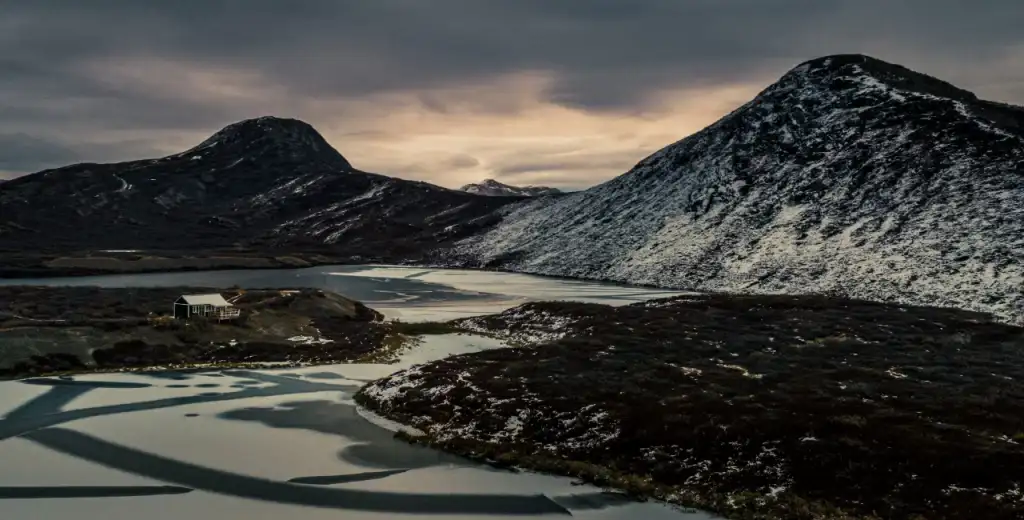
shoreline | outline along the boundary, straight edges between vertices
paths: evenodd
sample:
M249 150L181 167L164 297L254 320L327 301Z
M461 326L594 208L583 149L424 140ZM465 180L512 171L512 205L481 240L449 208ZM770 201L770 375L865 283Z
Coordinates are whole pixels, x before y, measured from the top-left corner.
M326 363L358 360L403 340L401 326L384 321L384 316L361 303L329 291L317 289L235 289L226 291L232 302L226 302L223 290L200 287L106 288L87 286L48 287L4 284L0 288L0 372L8 378L102 370L117 371L158 367L231 366ZM223 320L201 317L182 319L170 315L171 305L183 294L207 294L235 312L234 317Z

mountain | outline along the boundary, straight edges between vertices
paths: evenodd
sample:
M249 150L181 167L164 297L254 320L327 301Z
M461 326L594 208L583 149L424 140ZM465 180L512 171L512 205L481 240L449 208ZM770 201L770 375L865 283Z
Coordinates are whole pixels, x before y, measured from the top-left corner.
M704 290L767 293L828 293L868 299L950 306L993 312L1015 321L1024 321L1024 129L1024 108L977 99L976 95L910 69L860 55L839 55L804 62L744 105L707 128L649 156L625 174L594 188L560 197L530 200L508 208L501 224L460 242L443 256L446 264Z
M465 192L479 195L490 196L525 196L530 197L544 195L558 194L562 192L555 188L539 186L531 186L517 187L505 184L492 179L487 179L479 183L469 184L462 186L459 190Z
M396 179L357 170L307 123L292 119L262 117L232 124L185 152L157 159L108 164L79 164L23 176L0 184L0 250L195 249L241 247L264 249L326 248L343 250L345 254L385 260L416 258L421 251L465 237L496 221L494 210L516 199L484 198L423 183Z
M591 189L552 197L490 197L361 172L302 121L265 117L232 124L189 151L158 159L111 164L78 164L13 179L0 185L0 251L131 249L326 251L355 260L479 267L701 290L764 293L825 293L865 299L960 307L1024 321L1024 108L983 100L944 81L866 56L838 55L802 63L750 101L709 127L647 157L627 173Z

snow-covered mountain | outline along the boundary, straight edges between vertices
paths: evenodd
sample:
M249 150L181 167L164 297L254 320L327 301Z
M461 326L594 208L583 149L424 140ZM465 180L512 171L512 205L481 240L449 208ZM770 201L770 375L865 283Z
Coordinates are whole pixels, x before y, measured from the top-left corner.
M982 100L943 81L861 55L839 55L802 63L746 104L704 130L656 152L623 175L591 189L556 198L541 198L506 207L503 222L485 233L462 240L447 256L450 264L494 267L517 271L706 290L752 292L824 292L877 300L893 300L991 311L1015 321L1024 321L1024 109Z
M530 197L544 195L557 194L562 192L555 188L540 186L528 186L518 187L505 184L492 179L487 179L481 182L469 184L462 186L459 190L469 193L487 196L526 196Z

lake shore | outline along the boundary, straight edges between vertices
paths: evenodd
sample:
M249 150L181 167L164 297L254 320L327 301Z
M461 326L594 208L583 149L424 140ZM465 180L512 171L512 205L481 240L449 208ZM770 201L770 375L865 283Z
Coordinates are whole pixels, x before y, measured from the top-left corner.
M826 518L1019 518L1024 508L1024 329L995 323L986 315L948 309L888 305L813 297L691 296L619 307L561 302L530 303L495 315L455 321L460 327L493 334L522 346L452 357L405 370L365 386L355 400L380 415L427 433L412 440L480 460L563 474L735 518L821 519Z
M400 340L396 325L385 323L381 314L356 301L323 290L226 290L195 287L129 288L0 286L0 376L12 378L54 373L194 366L250 366L260 363L314 364L351 361L370 355ZM172 303L182 294L218 293L230 296L241 315L236 319L221 321L206 318L176 319L171 315Z
M441 322L460 317L494 313L531 300L556 299L582 300L624 304L679 293L626 286L477 271L370 265L317 268L269 269L109 275L88 277L0 280L0 368L8 378L17 375L197 366L250 366L257 362L303 364L385 360L423 329L418 323ZM171 304L180 294L219 291L226 297L238 296L238 287L263 287L271 301L289 288L310 287L337 296L351 307L353 299L366 303L383 313L386 322L366 324L336 310L318 308L308 294L296 308L257 309L248 322L186 325L179 321L161 322L158 318L171 312ZM252 306L248 299L259 293L252 291L236 304ZM97 364L94 352L113 364ZM26 362L19 370L12 370L13 363Z

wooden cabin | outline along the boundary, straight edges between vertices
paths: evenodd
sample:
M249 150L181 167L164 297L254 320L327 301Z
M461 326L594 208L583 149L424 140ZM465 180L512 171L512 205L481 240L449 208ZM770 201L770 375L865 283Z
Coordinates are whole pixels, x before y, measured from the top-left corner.
M224 299L221 294L215 293L211 294L181 295L174 303L174 317L178 319L188 319L194 317L203 317L220 321L234 319L240 317L240 310Z

